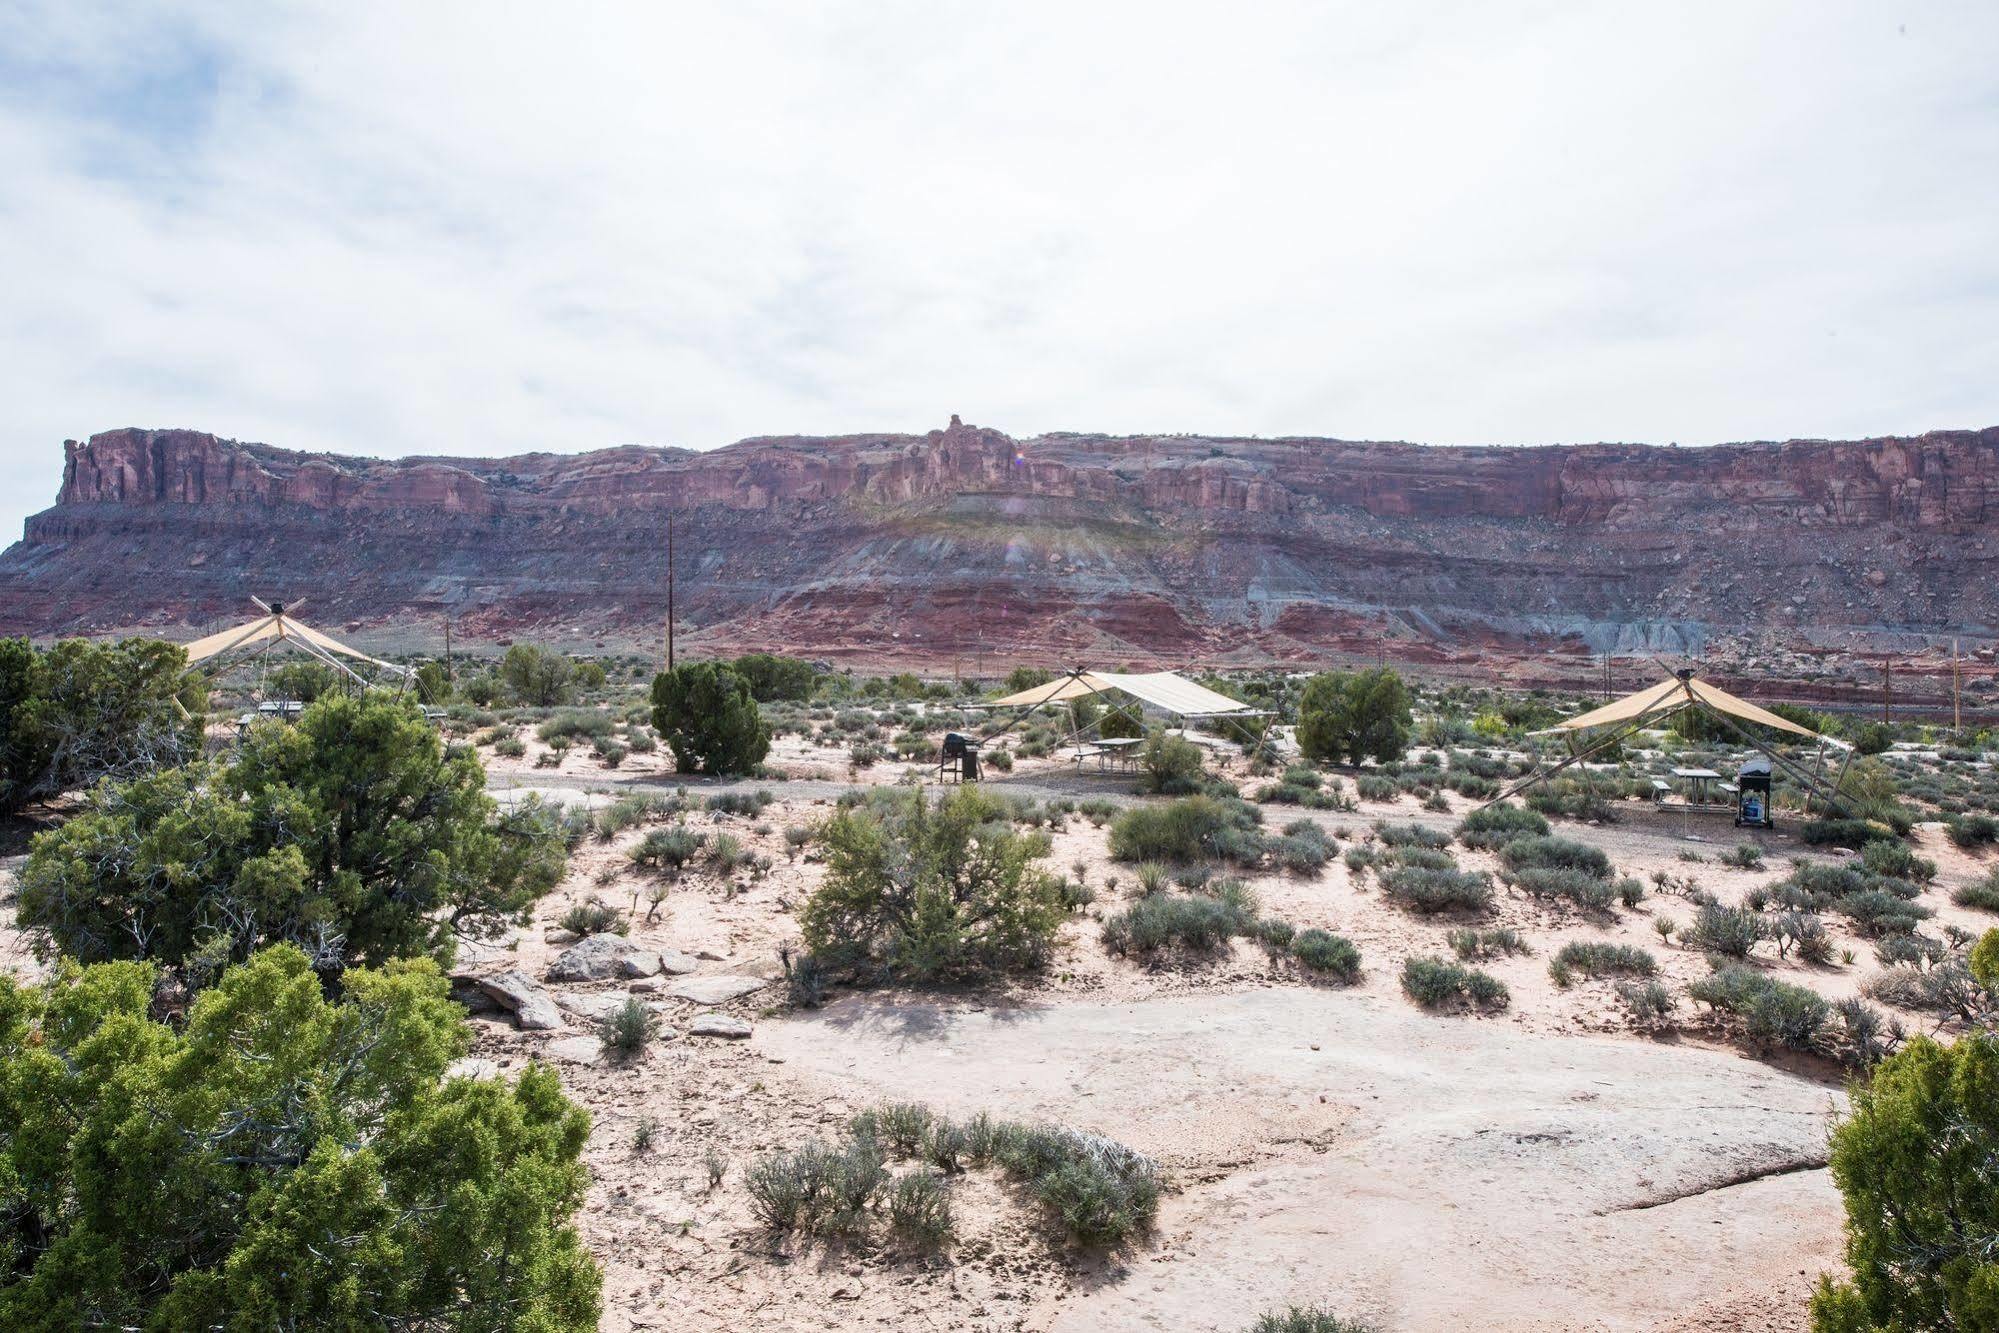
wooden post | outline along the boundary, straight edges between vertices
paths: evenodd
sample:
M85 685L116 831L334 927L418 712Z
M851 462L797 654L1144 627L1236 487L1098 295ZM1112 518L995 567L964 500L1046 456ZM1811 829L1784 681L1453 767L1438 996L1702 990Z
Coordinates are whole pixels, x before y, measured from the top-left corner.
M1885 725L1891 721L1891 694L1890 687L1891 667L1889 662L1885 658L1882 667L1882 721Z
M444 634L446 679L449 684L454 678L451 636L451 618L448 611L444 618Z
M675 521L673 513L668 514L667 571L666 669L673 672L675 663L674 638L675 603Z

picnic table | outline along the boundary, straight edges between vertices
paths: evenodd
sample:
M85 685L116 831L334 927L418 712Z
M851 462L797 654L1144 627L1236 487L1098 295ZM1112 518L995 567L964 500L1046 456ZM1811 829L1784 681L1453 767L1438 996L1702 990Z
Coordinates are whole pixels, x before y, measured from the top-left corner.
M1703 768L1676 768L1672 770L1673 775L1691 784L1689 801L1696 804L1707 804L1709 796L1708 783L1720 781L1722 775L1715 770Z
M1089 746L1079 746L1074 753L1074 761L1079 771L1087 760L1095 759L1098 772L1129 771L1136 765L1136 748L1144 743L1142 738L1130 737L1101 738Z

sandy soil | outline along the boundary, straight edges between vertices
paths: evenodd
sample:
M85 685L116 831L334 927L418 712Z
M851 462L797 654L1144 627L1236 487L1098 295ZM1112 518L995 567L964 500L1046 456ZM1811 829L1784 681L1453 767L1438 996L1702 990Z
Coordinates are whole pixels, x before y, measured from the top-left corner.
M596 1121L587 1154L594 1180L579 1224L606 1269L606 1330L820 1329L1235 1330L1286 1301L1323 1301L1392 1330L1800 1329L1809 1286L1839 1259L1839 1202L1819 1164L1841 1077L1825 1065L1781 1069L1740 1050L1683 1006L1676 1032L1632 1032L1608 981L1555 987L1546 960L1567 938L1611 938L1650 949L1675 984L1706 974L1702 957L1659 941L1654 918L1691 919L1690 905L1650 887L1654 871L1691 877L1729 902L1782 875L1803 849L1787 831L1759 834L1767 868L1751 872L1684 860L1745 841L1724 821L1702 825L1633 806L1622 824L1558 830L1600 848L1649 889L1638 908L1587 919L1503 891L1491 924L1518 927L1535 952L1483 964L1512 989L1512 1008L1497 1017L1430 1017L1403 999L1396 978L1411 953L1447 953L1448 922L1408 916L1336 861L1314 879L1266 873L1250 881L1268 913L1346 934L1362 948L1367 974L1354 989L1328 990L1242 943L1211 960L1146 966L1105 954L1098 921L1136 894L1132 869L1108 861L1105 831L1074 815L1054 835L1049 867L1090 883L1099 901L1068 925L1047 976L971 994L844 994L821 1012L786 1013L776 949L796 936L794 912L823 873L813 857L788 858L782 829L824 820L842 790L896 781L910 766L885 763L860 773L787 737L781 782L687 783L692 794L765 787L780 799L759 817L690 813L693 826L730 832L772 861L766 876L691 871L672 884L655 914L627 853L644 828L582 845L564 882L515 936L461 952L461 969L545 973L568 942L551 929L570 905L595 896L631 914L631 940L693 957L690 976L549 986L570 1015L566 1031L521 1033L501 1014L476 1017L475 1060L497 1073L551 1059ZM1108 1133L1161 1159L1172 1185L1152 1241L1108 1257L1071 1252L1025 1199L985 1176L955 1188L956 1235L941 1255L771 1239L754 1226L741 1172L758 1155L837 1134L851 1114L888 1096ZM574 749L555 768L536 768L534 743L519 761L487 757L496 795L540 794L594 808L623 791L677 786L659 756L631 755L617 771ZM669 1034L633 1065L603 1063L591 1015L629 993L658 1006ZM1023 761L993 789L1131 801L1127 782L1074 774L1058 761ZM1381 818L1451 828L1459 813L1422 812L1407 799L1341 814L1266 807L1272 825L1309 817L1348 843ZM1918 844L1943 870L1924 900L1946 921L1982 929L1991 920L1949 906L1949 889L1985 871L1929 828ZM1830 996L1850 995L1875 967L1871 943L1841 935L1856 963L1819 969L1760 955L1759 963ZM689 1035L695 1016L718 1010L752 1024L746 1042ZM677 985L737 977L745 993L717 1005L673 996ZM0 929L0 967L33 970L16 934ZM1462 865L1489 868L1488 856L1458 851Z

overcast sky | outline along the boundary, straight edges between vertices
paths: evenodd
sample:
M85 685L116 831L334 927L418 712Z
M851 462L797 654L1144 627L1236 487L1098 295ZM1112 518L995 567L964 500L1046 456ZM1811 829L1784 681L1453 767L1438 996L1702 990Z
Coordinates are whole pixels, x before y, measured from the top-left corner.
M95 5L0 1L0 542L55 497L64 439L124 425L189 427L284 445L370 454L576 451L633 441L707 448L750 434L930 429L953 413L1021 435L1049 429L1307 434L1452 443L1837 437L1999 424L1999 6L1990 3L1356 4L643 4Z

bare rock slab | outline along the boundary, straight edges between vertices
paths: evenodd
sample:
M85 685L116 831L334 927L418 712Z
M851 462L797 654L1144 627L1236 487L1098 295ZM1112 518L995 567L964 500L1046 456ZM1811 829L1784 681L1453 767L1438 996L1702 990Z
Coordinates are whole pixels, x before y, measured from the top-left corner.
M567 1026L557 1005L549 993L518 969L476 979L479 989L515 1016L517 1026L524 1031L560 1030Z
M752 1034L752 1027L748 1022L731 1016L717 1013L705 1013L695 1017L689 1028L689 1035L737 1040L748 1039Z
M761 989L769 983L765 978L736 975L719 975L704 977L690 977L676 982L667 988L667 995L705 1005L719 1005L735 1000Z
M552 1058L562 1062L587 1066L597 1065L603 1061L602 1043L594 1036L573 1036L554 1040L547 1045L546 1052Z
M622 991L604 991L583 993L556 992L553 997L557 1005L567 1013L589 1022L601 1022L630 1001L630 993Z

